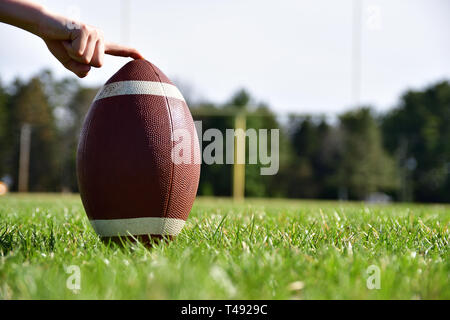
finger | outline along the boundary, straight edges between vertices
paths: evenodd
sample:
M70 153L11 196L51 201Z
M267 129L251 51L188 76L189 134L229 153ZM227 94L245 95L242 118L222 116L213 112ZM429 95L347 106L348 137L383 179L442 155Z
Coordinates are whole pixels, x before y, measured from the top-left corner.
M82 53L80 56L78 53L74 51L72 45L70 41L63 41L62 43L67 53L72 59L77 61L81 63L82 63Z
M83 78L88 74L91 68L91 66L79 62L72 59L71 59L64 64L63 64L67 69L75 73L78 77Z
M80 28L75 30L72 34L71 48L70 51L73 55L81 57L85 51L89 35L87 28L84 24Z
M136 49L107 42L109 43L105 43L105 53L111 55L115 56L130 57L134 59L143 59L143 57Z
M86 47L80 62L87 64L90 64L95 51L96 45L98 38L95 36L91 34L88 39Z
M103 65L104 53L104 43L102 39L98 39L100 40L97 40L95 49L90 65L96 67L100 67Z
M54 56L62 63L64 67L73 72L79 77L82 78L86 76L90 70L90 66L85 64L80 63L74 60L70 57L61 41L46 41L46 45Z
M80 55L76 52L74 51L72 46L70 42L68 41L63 41L63 45L67 52L70 57L74 60L84 64L90 64L92 58L95 51L96 45L97 40L93 40L96 39L92 36L89 36L86 45L86 47L82 55Z

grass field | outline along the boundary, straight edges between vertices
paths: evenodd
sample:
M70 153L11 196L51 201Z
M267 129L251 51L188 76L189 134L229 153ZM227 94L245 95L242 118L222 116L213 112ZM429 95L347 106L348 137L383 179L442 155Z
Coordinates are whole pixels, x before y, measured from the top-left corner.
M250 200L238 204L225 199L197 199L185 229L177 239L169 243L162 243L149 250L141 246L129 244L123 248L113 245L109 246L100 241L89 224L78 196L41 195L9 195L0 199L0 299L287 299L367 299L450 299L450 275L449 234L450 206L405 204L371 206L360 203L274 200ZM66 283L70 275L66 271L71 264L80 267L81 287L78 293L68 289ZM368 289L366 283L369 276L367 270L372 264L380 269L380 289Z

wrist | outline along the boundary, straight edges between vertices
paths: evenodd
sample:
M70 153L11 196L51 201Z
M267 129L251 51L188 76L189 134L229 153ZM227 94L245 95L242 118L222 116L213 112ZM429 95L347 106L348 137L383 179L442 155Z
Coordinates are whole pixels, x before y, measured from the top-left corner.
M44 7L41 7L38 13L37 17L37 22L36 35L42 38L65 39L67 35L67 30L66 26L67 22L65 18L54 13Z

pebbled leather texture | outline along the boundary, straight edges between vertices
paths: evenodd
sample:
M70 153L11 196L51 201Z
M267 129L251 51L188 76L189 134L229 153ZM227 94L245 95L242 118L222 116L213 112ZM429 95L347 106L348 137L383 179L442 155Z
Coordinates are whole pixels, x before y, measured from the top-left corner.
M194 157L200 157L200 152L197 135L192 117L187 105L183 100L147 94L133 94L113 96L94 101L86 116L81 133L77 155L77 175L82 201L90 220L126 219L130 218L151 217L172 218L186 220L196 197L200 173L200 164L194 164ZM107 81L107 84L127 80L156 81L172 84L162 71L146 60L135 60L128 63ZM174 129L183 129L189 131L193 139L190 164L176 164L172 162L171 154L174 143L171 139Z

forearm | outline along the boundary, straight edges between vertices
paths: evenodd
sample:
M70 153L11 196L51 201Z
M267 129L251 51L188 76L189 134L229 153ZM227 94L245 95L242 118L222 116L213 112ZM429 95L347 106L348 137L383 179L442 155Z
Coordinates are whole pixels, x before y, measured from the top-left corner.
M40 22L45 14L44 6L24 0L0 0L0 21L17 27L28 31L34 34L39 35L40 29Z

